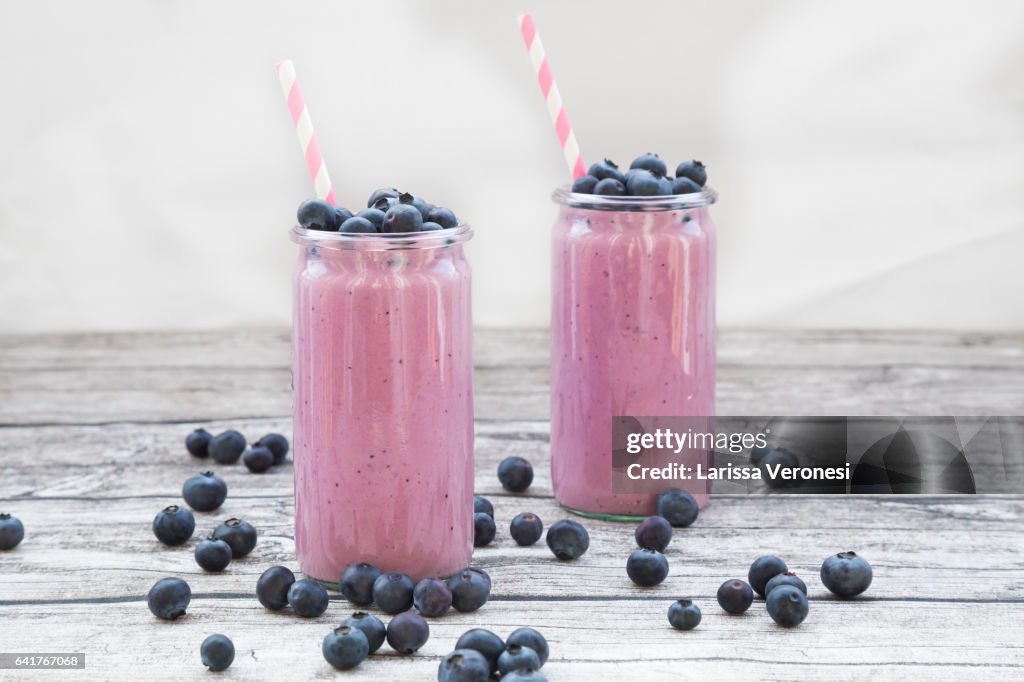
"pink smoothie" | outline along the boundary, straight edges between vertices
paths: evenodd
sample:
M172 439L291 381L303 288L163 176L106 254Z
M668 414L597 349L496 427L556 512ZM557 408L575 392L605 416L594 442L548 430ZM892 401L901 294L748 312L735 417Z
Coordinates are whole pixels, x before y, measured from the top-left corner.
M420 234L404 250L372 250L396 240L390 236L305 232L295 229L292 238L301 244L295 279L293 359L296 549L302 573L335 584L348 563L365 561L382 569L403 571L416 578L449 576L470 564L473 541L473 434L470 273L461 242L470 237L468 227ZM317 246L307 237L316 234Z
M617 494L612 491L611 417L619 415L714 415L715 402L715 232L706 206L654 211L597 210L572 206L567 194L554 227L551 396L552 423L551 440L553 486L558 501L571 509L595 514L643 516L655 513L655 494ZM693 493L703 507L707 500L704 485L694 481L675 484Z

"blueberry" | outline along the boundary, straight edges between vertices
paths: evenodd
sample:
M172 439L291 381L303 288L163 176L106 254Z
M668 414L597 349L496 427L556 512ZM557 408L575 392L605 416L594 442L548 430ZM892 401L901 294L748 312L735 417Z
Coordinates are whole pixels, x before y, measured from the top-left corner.
M452 604L455 609L461 612L469 612L476 611L486 603L490 596L491 584L489 576L483 571L479 569L468 568L446 579L452 594Z
M491 543L496 535L496 526L493 517L484 512L474 513L474 547L482 547Z
M399 203L406 205L411 205L419 210L422 221L427 221L429 213L435 207L420 197L407 193L402 193L399 197Z
M187 479L183 485L182 494L185 501L191 508L197 511L207 512L215 510L221 506L227 497L227 487L225 482L210 470Z
M187 451L192 455L196 457L204 458L208 456L208 446L212 436L205 429L199 428L193 431L186 436L185 443Z
M376 616L363 612L355 612L348 618L343 621L341 625L357 628L361 630L367 639L369 647L369 654L373 654L381 647L385 640L386 636L386 628L383 622Z
M808 614L809 607L806 595L797 588L791 585L782 585L773 589L766 599L766 607L769 614L776 623L784 627L794 627L802 623Z
M335 206L335 220L336 224L340 227L348 219L353 217L353 213L346 208L339 206Z
M765 454L761 460L760 465L762 469L765 482L772 488L790 488L799 486L799 480L782 478L782 470L792 469L799 466L799 459L794 453L776 448ZM778 477L772 477L769 471L778 471Z
M426 217L427 221L433 222L438 224L445 229L457 227L459 223L454 213L449 208L434 206L428 213Z
M356 215L371 222L375 227L378 232L382 230L385 212L376 208L367 208Z
M560 520L552 525L547 532L546 541L549 547L559 560L576 560L585 553L589 547L589 535L585 528L577 522L572 520Z
M626 564L627 575L633 583L641 587L653 587L664 581L669 571L669 564L664 554L655 550L639 548L633 551L629 557Z
M516 644L523 647L528 647L534 651L539 657L540 665L536 666L539 670L547 661L549 656L549 646L543 635L535 629L527 627L523 627L515 630L506 638L506 645Z
M600 180L608 178L616 179L620 182L624 183L625 179L617 164L607 158L602 162L598 162L591 165L588 171L588 174Z
M308 618L314 618L323 614L327 609L329 602L328 592L315 580L308 578L294 581L288 589L287 601L297 615Z
M269 433L258 440L252 445L264 447L270 450L273 456L273 465L280 465L285 461L290 448L289 441L283 435L276 433Z
M249 554L255 547L257 543L257 531L251 524L236 518L231 518L219 525L214 531L212 537L224 541L231 547L233 559L239 559Z
M676 177L671 183L671 194L691 194L701 192L702 188L689 178L685 177Z
M659 189L659 195L666 196L673 194L673 181L669 178L662 176L658 177Z
M527 668L536 670L541 667L539 656L534 650L528 647L517 644L506 644L506 650L500 654L498 661L498 669L502 677L514 670Z
M691 180L701 188L706 184L707 178L706 167L699 161L695 160L683 161L678 165L675 174L677 178L685 177Z
M396 614L407 610L413 607L415 583L407 574L394 571L380 574L373 584L373 600L382 611L389 614Z
M596 184L592 193L595 195L608 196L624 196L626 193L626 186L620 181L613 178L606 178L601 180Z
M300 226L306 230L336 231L339 225L335 208L326 202L318 199L310 199L302 203L297 210L297 219Z
M386 639L389 645L397 652L403 654L411 654L423 646L429 638L429 626L422 616L414 611L406 611L395 616L387 626Z
M417 611L425 617L440 617L452 606L452 592L445 581L431 578L419 581L416 585L413 594L413 604Z
M222 540L212 539L208 539L203 541L196 545L194 552L194 557L197 564L204 570L208 572L218 572L222 571L229 565L232 558L232 552L230 546Z
M246 440L238 431L232 430L227 430L213 437L208 446L208 450L209 454L214 461L223 464L231 464L236 462L241 456L246 448Z
M748 582L753 589L758 595L763 596L766 594L765 587L769 580L779 574L788 571L788 567L782 559L776 556L766 555L758 558L753 562L748 571Z
M805 583L794 573L786 571L773 577L766 583L764 591L765 596L769 596L773 589L780 586L787 585L795 587L805 594L807 593L807 589Z
M674 628L682 630L690 630L695 628L701 622L701 612L698 606L688 599L680 599L669 606L668 613L668 618L670 625Z
M388 210L394 206L399 204L399 201L397 197L382 197L369 207L380 211L385 214L386 214Z
M659 177L648 171L639 168L636 172L632 172L626 184L626 191L631 196L657 196L667 194L664 190L664 185L660 181Z
M169 577L157 581L150 590L147 597L147 604L151 612L157 617L164 620L174 620L185 614L191 598L191 591L188 584L184 580Z
M730 614L741 614L749 608L753 600L753 591L750 585L744 581L737 579L733 579L725 582L719 587L717 594L717 599L721 607Z
M514 517L510 525L510 533L515 542L521 546L529 546L535 544L541 537L543 533L543 523L539 516L528 512L523 512Z
M589 194L593 194L600 179L588 174L582 176L574 181L571 191L574 193Z
M24 528L22 522L17 518L6 513L0 514L0 550L10 550L17 546L22 540L24 536Z
M258 579L256 587L256 594L259 601L265 608L272 610L280 610L288 605L288 592L296 580L293 572L285 566L273 566L264 571Z
M674 527L687 527L693 524L699 514L699 505L693 496L688 492L675 488L670 488L659 494L657 501L657 514L663 517Z
M489 661L477 650L457 648L442 659L438 669L438 682L487 682L491 675L491 667Z
M254 446L246 451L243 456L243 461L246 467L253 473L262 473L268 470L273 464L274 460L274 456L270 449L262 446Z
M823 585L838 597L851 597L861 594L870 586L873 576L872 568L866 560L852 551L835 554L829 557L824 561L821 567L820 575Z
M153 532L159 541L170 546L181 545L192 537L195 527L195 520L193 514L187 508L172 505L165 508L157 514L152 523Z
M386 233L406 233L419 231L422 227L423 223L422 215L416 207L406 204L394 204L385 214L382 230Z
M512 492L523 492L531 485L534 476L533 467L525 458L515 456L505 458L498 466L498 478L503 488Z
M548 682L548 679L536 670L531 668L525 668L513 671L501 678L505 682Z
M477 495L474 498L474 513L486 513L493 517L494 515L494 509L492 503L487 498Z
M646 153L633 160L629 169L643 169L648 171L658 177L664 177L667 173L667 167L664 161L656 154L650 153Z
M767 444L763 446L755 446L750 449L750 459L751 463L756 465L760 463L766 455L774 449L772 445Z
M370 564L363 562L349 564L343 572L339 582L341 594L349 601L359 606L369 606L373 601L373 586L375 581L381 574L380 569Z
M322 652L325 659L330 665L339 670L348 670L359 665L369 655L369 644L364 632L358 628L346 625L342 625L325 635L322 645Z
M340 232L347 233L376 234L378 230L376 225L364 217L355 216L348 219L340 226Z
M226 636L222 634L212 634L202 642L200 650L202 663L214 672L222 671L229 668L235 657L235 649L232 641Z
M386 188L381 188L374 191L370 196L367 203L367 207L373 207L380 199L389 198L396 199L400 196L401 192L395 188L388 187Z
M672 525L662 516L650 516L643 520L636 528L634 534L638 547L663 552L672 539Z
M491 631L481 628L474 628L462 634L456 644L456 649L472 649L482 654L489 663L491 672L497 672L497 659L505 648L505 642L497 635Z

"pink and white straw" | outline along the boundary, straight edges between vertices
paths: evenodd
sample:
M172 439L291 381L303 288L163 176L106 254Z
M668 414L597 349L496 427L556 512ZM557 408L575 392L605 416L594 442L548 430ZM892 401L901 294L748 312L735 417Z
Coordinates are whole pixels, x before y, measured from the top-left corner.
M574 180L586 174L586 171L576 139L547 58L532 15L528 13L518 17L518 23L536 73L567 164Z
M285 60L276 65L279 78L296 131L299 143L305 157L308 170L313 181L317 197L332 205L336 205L336 198L328 173L298 81L293 64L290 60Z

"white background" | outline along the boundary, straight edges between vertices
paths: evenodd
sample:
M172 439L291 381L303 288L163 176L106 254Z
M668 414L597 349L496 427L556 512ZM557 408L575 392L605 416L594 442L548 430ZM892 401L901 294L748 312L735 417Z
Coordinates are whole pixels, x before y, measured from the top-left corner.
M87 2L4 2L0 14L0 57L4 70L0 117L0 333L76 329L199 328L289 323L293 246L285 237L297 204L312 192L273 68L281 57L294 59L341 201L356 206L377 186L394 184L451 207L478 230L469 252L475 269L475 319L480 325L544 325L548 321L550 192L567 174L515 21L518 12L533 10L587 162L606 155L625 163L641 152L704 159L722 199L714 210L720 233L718 310L722 326L1024 328L1024 3L1018 0L626 2L584 1L169 2L158 0Z

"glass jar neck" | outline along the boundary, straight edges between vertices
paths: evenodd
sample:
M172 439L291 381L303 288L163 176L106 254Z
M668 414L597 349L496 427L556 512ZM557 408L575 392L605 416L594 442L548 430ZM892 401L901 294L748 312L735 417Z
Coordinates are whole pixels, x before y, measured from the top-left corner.
M289 239L300 246L331 250L383 251L410 250L425 250L442 248L470 240L473 235L473 228L467 223L451 228L426 232L385 234L366 234L308 230L298 226L292 226Z
M698 193L661 196L611 196L573 193L568 185L557 188L550 196L554 202L567 207L595 210L623 212L627 211L640 212L671 211L705 207L715 203L718 198L717 192L709 186Z

